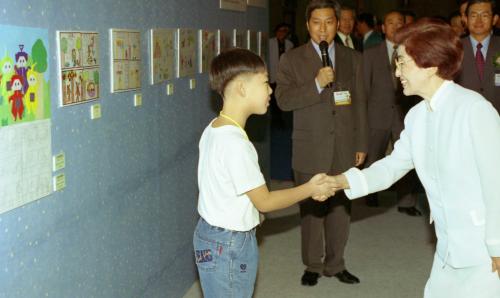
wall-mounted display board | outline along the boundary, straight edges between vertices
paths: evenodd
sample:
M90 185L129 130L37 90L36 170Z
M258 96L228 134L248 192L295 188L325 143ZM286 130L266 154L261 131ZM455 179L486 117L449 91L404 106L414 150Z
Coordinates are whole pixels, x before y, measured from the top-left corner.
M247 5L250 6L265 8L267 7L267 4L268 0L247 0Z
M150 29L150 70L151 84L155 84L172 79L176 76L177 71L176 71L174 62L175 58L175 29Z
M98 99L100 94L99 41L99 32L62 31L57 31L57 41L59 68L59 91L60 105L63 106L82 103L88 101Z
M199 39L198 43L199 47L199 73L204 73L209 71L210 65L211 62L216 55L219 47L218 42L219 44L217 31L205 30L199 30Z
M48 30L36 28L0 25L0 46L2 50L0 62L0 214L36 200L47 195L52 192L52 176L50 83L49 79L50 69L48 55L49 51Z
M197 70L196 65L197 60L196 57L196 53L197 49L196 45L197 33L195 29L179 28L177 36L178 38L178 52L177 50L178 56L178 77L191 76L195 74Z
M110 37L111 51L110 55L111 59L111 93L141 89L141 75L140 68L141 62L140 39L140 32L135 30L119 29L110 29Z
M221 54L220 53L233 47L232 44L232 32L226 31L219 29L217 32L219 42L219 46L217 52L217 54Z
M246 7L247 5L246 0L219 0L219 8L222 9L237 11L243 12L246 11Z

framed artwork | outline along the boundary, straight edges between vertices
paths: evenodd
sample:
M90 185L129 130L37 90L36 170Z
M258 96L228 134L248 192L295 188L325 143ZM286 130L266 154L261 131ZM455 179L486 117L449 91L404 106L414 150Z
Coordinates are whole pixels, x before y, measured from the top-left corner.
M219 0L219 8L222 9L242 12L246 11L246 7L247 5L246 0Z
M175 57L175 29L151 29L150 32L150 83L155 84L175 78L176 72L174 63Z
M264 61L267 61L268 53L268 48L269 36L267 32L259 32L260 38L259 36L260 46L260 55Z
M89 101L98 99L100 94L100 70L99 47L99 32L71 31L57 31L57 43L59 58L59 80L60 105L63 106L82 103Z
M195 74L197 69L196 66L197 61L196 56L197 47L196 46L197 33L195 29L179 28L177 36L178 38L178 56L178 77L191 76Z
M233 47L242 48L247 48L247 35L246 30L233 29L233 41L232 43Z
M250 6L265 8L267 7L267 4L268 0L247 0L247 5Z
M209 72L210 63L217 54L218 48L219 48L217 35L218 37L217 31L203 30L199 30L199 39L198 43L199 47L199 73Z
M259 49L258 32L256 31L247 30L247 48L253 52L258 55L260 55Z
M217 54L219 54L224 51L229 49L234 46L232 46L232 32L228 32L220 29L218 31L217 29L218 41L219 41L218 45Z
M140 68L141 62L140 39L140 32L135 30L119 29L110 29L111 57L111 93L136 90L141 88L141 79Z

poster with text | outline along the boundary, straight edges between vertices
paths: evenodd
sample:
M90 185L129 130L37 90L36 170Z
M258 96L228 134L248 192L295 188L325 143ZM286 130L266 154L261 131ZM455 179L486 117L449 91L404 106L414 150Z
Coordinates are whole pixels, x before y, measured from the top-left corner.
M140 73L141 58L140 45L140 31L121 29L110 29L111 49L111 93L136 90L141 88Z

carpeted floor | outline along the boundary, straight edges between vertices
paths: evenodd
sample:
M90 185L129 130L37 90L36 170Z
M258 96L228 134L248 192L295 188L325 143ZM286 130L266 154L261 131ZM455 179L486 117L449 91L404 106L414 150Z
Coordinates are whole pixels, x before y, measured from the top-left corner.
M300 232L298 207L295 206L266 215L266 220L258 230L260 255L259 271L255 288L254 297L291 297L376 298L417 298L423 296L423 290L431 267L435 243L432 227L428 223L428 215L421 217L412 217L396 212L396 199L393 193L387 192L380 197L381 207L375 208L366 207L363 200L353 201L350 236L345 255L347 269L360 278L361 283L356 285L348 285L341 283L335 278L321 277L315 287L305 287L300 284L300 278L304 269L300 253ZM200 284L196 281L183 298L202 298ZM272 181L271 189L277 189L290 186L289 182ZM425 209L424 197L420 196L419 210Z

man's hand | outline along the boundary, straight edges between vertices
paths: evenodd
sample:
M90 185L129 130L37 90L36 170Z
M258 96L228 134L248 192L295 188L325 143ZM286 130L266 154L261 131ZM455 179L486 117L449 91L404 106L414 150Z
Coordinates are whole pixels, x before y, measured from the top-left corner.
M320 69L316 77L316 81L317 81L321 88L325 88L328 84L334 81L335 75L333 68L332 68L328 66Z
M313 190L311 196L314 200L319 201L324 201L335 194L338 189L338 185L334 179L330 179L330 177L323 173L316 175L312 177L308 183L310 184Z
M497 273L500 279L500 257L491 257L492 259L492 272L497 272Z
M355 157L355 166L357 167L361 165L365 162L366 156L367 154L364 152L356 152Z

